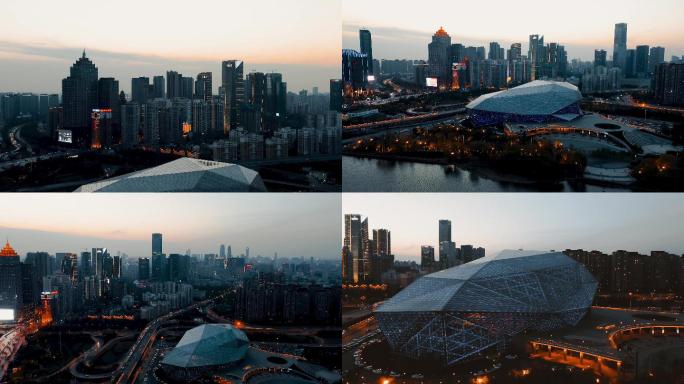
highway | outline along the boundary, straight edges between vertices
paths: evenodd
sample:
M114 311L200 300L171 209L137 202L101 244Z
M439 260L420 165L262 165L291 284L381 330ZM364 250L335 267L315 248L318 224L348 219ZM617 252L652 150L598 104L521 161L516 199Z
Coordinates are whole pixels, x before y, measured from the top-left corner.
M174 311L158 318L152 321L145 327L119 367L112 376L112 383L130 383L135 380L134 376L137 376L137 368L142 357L145 356L149 348L153 344L160 326L174 317L179 315L214 303L215 300L220 298L224 295L222 295L197 303L185 308Z

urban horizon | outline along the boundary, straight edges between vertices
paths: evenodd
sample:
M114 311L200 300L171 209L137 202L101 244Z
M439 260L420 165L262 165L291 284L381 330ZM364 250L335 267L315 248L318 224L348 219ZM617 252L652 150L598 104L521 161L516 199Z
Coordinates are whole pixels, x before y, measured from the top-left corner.
M609 254L621 250L633 251L648 254L652 251L662 251L684 255L684 247L680 244L676 227L679 208L674 204L675 196L658 197L669 201L658 201L652 193L648 200L626 196L550 196L534 194L504 194L494 199L482 198L475 194L459 194L459 199L453 199L441 194L430 194L431 205L425 207L425 193L402 194L398 197L388 194L361 194L344 195L342 207L345 214L359 214L368 219L369 234L374 229L386 229L392 234L391 249L396 261L414 261L420 263L422 246L433 246L436 254L439 248L438 225L439 220L451 220L453 224L453 239L458 249L462 244L485 248L487 255L493 255L505 250L563 251L569 249L594 250ZM630 212L621 212L623 205L637 200L641 203ZM388 210L377 204L381 199L386 207L402 205L402 210ZM488 219L461 221L464 217L486 217L495 218L495 222ZM410 214L411 220L400 219L407 214L407 209L411 209ZM544 207L545 212L534 211L534 206Z
M272 257L277 252L279 257L288 258L297 257L323 259L338 259L337 245L339 201L334 195L322 195L308 198L291 196L285 199L283 194L267 195L233 194L203 195L203 199L196 199L191 195L178 194L161 196L149 195L94 195L90 198L62 194L47 196L40 203L34 202L29 210L24 202L32 198L21 194L6 197L7 207L0 223L0 238L3 242L7 240L22 257L28 252L45 251L52 254L60 252L81 252L83 248L106 247L113 253L120 251L134 257L147 257L151 256L150 239L151 233L163 233L165 240L165 253L185 254L189 248L193 254L218 254L220 244L231 245L234 254L240 255L249 246L251 256ZM174 208L182 206L192 215L172 214ZM266 212L270 215L269 223L259 219ZM97 226L93 227L93 218L99 218ZM219 212L214 211L216 206L225 207ZM69 223L62 221L68 215ZM291 239L302 239L292 243ZM280 202L289 201L286 206Z
M106 6L101 11L109 17L87 19L76 17L79 10L90 6L85 3L72 2L58 5L39 0L41 4L10 1L3 5L3 14L0 18L0 30L5 38L0 43L0 71L11 76L0 78L0 91L57 92L63 74L84 48L94 57L102 72L119 79L156 74L170 70L198 73L218 66L222 60L238 57L254 66L255 70L265 72L278 71L289 77L292 89L309 89L314 86L324 89L329 79L337 77L339 73L337 55L339 47L328 43L339 34L339 23L328 23L331 17L339 18L339 8L320 5L309 0L287 6L289 11L296 10L296 16L283 18L283 4L270 0L261 0L241 5L241 16L237 17L229 8L230 4L195 2L195 9L214 9L203 13L203 28L193 29L170 28L163 21L179 20L183 4L167 3L162 9L153 4L134 4L136 12L126 12L126 5ZM30 29L18 21L22 19L21 15L30 13L33 21ZM126 29L121 29L118 23L126 19ZM277 22L278 28L263 27ZM58 21L52 17L56 12L61 15ZM310 29L316 29L316 34L304 33ZM234 15L226 22L224 14ZM283 39L289 40L287 45L279 44Z
M619 18L609 19L592 3L592 13L580 12L582 5L563 11L572 13L566 19L571 19L576 12L583 19L582 28L578 30L572 24L559 23L553 18L541 19L524 10L545 5L537 0L528 0L525 5L501 12L483 5L474 4L470 12L486 14L491 20L484 29L480 19L457 17L458 23L449 22L450 18L444 16L444 12L426 14L419 18L407 13L404 9L383 7L382 2L362 7L356 6L358 1L345 2L343 21L343 47L356 47L359 29L368 29L373 33L374 45L374 59L427 59L425 43L441 26L450 34L454 43L489 47L489 42L498 42L507 48L511 43L522 43L525 49L529 35L537 34L544 36L546 41L564 45L569 53L568 60L577 59L592 62L595 49L605 49L612 58L614 24L627 23L629 27L628 46L644 45L665 46L667 57L684 55L684 45L675 38L676 24L676 15L681 15L682 9L673 6L672 1L657 1L645 5L633 3L629 8L620 3L621 9L626 9ZM385 9L381 17L367 7L377 7ZM452 4L442 2L441 7L457 7ZM609 1L597 6L610 8ZM496 25L505 27L505 31L497 29ZM505 22L514 18L516 23ZM458 14L455 9L451 14ZM658 23L652 22L657 17Z

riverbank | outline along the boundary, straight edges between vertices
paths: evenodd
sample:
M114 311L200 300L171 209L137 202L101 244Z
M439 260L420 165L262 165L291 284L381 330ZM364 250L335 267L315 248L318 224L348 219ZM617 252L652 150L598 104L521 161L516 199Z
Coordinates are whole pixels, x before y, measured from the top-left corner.
M344 182L343 191L401 191L405 192L418 191L457 191L472 192L485 191L492 192L577 191L609 191L613 192L630 191L629 187L625 185L598 181L592 181L582 178L563 178L555 180L539 180L515 174L503 173L493 169L485 162L473 161L454 163L442 158L432 158L398 155L345 153L343 154ZM439 167L440 172L427 166L428 165ZM375 185L382 181L383 185Z

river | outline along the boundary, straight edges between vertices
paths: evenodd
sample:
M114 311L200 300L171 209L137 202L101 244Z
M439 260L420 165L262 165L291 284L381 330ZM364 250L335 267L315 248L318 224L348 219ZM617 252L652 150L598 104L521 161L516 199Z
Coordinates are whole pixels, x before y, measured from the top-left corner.
M487 178L465 169L458 169L454 172L446 172L444 165L361 158L343 156L342 166L343 170L343 192L350 192L546 192L550 191L565 192L629 192L626 188L613 188L590 185L575 186L565 182L542 189L536 185L529 185L498 181Z

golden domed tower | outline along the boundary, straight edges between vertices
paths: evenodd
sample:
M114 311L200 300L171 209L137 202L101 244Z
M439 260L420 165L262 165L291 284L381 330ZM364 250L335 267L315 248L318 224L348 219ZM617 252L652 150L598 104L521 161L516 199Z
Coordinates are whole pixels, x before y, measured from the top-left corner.
M6 244L2 250L0 250L0 257L11 256L19 256L11 246L9 242L10 241L6 241Z

